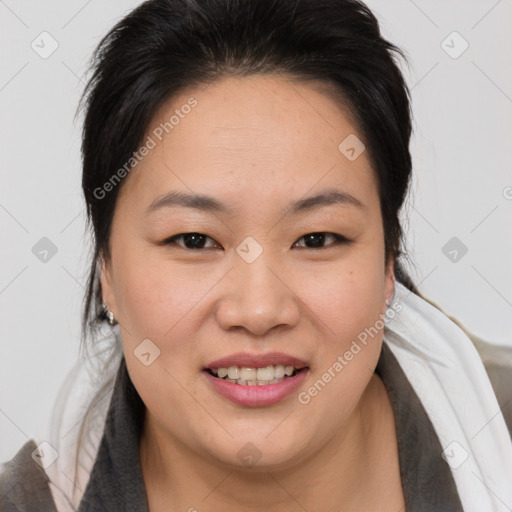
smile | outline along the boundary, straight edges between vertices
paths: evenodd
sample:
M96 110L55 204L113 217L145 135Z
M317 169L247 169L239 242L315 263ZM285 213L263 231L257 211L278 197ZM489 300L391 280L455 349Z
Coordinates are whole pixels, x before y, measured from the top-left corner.
M250 386L257 385L269 385L279 383L290 377L296 376L294 375L303 368L297 368L293 366L277 364L278 365L269 365L261 368L249 367L239 367L235 366L225 367L221 367L217 369L206 369L210 374L227 382Z
M309 367L296 368L288 365L273 365L259 368L251 367L239 367L233 366L214 369L207 369L202 372L212 389L216 393L236 404L248 407L260 407L272 405L280 402L292 394L301 384L309 373Z

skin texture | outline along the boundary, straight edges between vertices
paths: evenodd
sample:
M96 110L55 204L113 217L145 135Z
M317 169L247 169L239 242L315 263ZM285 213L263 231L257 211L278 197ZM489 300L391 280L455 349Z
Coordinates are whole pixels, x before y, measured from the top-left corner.
M163 105L150 124L146 137L193 96L198 104L159 142L129 174L119 195L113 220L110 243L112 260L102 263L102 294L119 323L129 375L147 408L140 454L150 510L241 510L289 511L306 509L310 511L358 510L400 510L404 505L400 480L393 413L382 381L374 373L382 342L382 330L306 406L298 402L298 393L308 389L351 345L358 335L378 321L395 289L391 262L385 268L384 237L377 186L367 150L351 162L337 148L350 133L363 139L346 108L318 86L277 75L242 78L232 77L184 91ZM213 391L201 370L211 361L241 351L253 353L283 352L305 360L311 371L298 390L278 404L253 408L234 404ZM231 208L231 213L210 213L183 207L159 209L146 216L143 212L155 198L172 190L211 195ZM282 211L290 203L330 188L350 193L363 203L364 209L339 203L284 217ZM190 232L207 235L204 249L187 249L182 238L167 246L159 243L172 236ZM160 350L160 356L147 367L134 354L134 349L148 337ZM250 235L264 251L253 263L247 263L235 250ZM328 234L318 249L303 238L307 233L340 233L352 242L337 244ZM255 466L247 467L237 455L248 441L256 447L261 458Z

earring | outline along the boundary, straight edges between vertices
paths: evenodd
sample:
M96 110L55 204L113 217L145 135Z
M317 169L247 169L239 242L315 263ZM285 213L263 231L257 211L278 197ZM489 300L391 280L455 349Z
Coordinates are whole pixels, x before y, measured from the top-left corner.
M108 323L112 326L117 324L118 322L115 320L114 315L111 311L108 310L108 306L106 302L104 301L103 300L102 305L103 317L107 319Z

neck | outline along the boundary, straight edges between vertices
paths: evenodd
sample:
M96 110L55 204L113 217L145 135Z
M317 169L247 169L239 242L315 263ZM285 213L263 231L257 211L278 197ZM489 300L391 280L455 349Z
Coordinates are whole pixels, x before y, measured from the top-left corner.
M241 502L246 511L284 512L293 509L339 511L342 503L344 512L360 510L384 510L383 503L392 510L399 510L404 505L400 480L393 413L384 385L378 376L374 375L349 419L314 455L287 469L235 468L213 462L185 446L158 425L148 411L140 444L141 465L151 512L173 509L180 510L210 510L239 511Z

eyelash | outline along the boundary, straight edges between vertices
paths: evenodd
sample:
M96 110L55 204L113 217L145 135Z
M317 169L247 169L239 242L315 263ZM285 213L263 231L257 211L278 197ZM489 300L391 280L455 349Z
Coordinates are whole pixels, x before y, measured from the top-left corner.
M319 234L329 235L334 238L334 242L325 246L319 247L300 247L306 249L316 250L325 249L343 244L346 245L350 244L352 241L341 235L335 233L329 232L312 232L302 236L294 244L304 239L310 235L321 235ZM177 245L182 248L186 250L192 251L196 251L210 249L213 247L205 248L200 248L192 249L176 243L175 240L180 239L187 235L199 235L208 239L213 240L212 238L208 236L201 233L195 232L189 232L175 235L166 239L161 243L164 245Z

